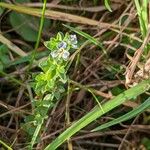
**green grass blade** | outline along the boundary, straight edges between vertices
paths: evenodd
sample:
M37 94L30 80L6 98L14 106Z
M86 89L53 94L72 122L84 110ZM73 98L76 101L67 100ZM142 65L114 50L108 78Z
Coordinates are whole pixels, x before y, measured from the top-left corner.
M17 65L28 62L30 62L31 58L32 58L32 54L29 54L29 55L19 58L13 61L10 62L12 63L9 63L5 64L4 68L7 68ZM42 52L38 52L35 58L38 59L48 56L49 52L50 51L44 51Z
M137 11L137 12L139 19L140 27L143 38L146 36L148 28L148 13L147 9L148 5L148 1L146 0L143 1L143 4L141 1L141 5L139 1L140 0L134 0Z
M103 112L104 111L106 113L118 106L127 101L130 99L134 98L148 90L150 87L150 78L149 80L145 80L134 87L131 88L120 94L111 100L102 105L103 111L100 109L99 106L97 106L91 111L75 123L70 127L67 129L51 143L43 150L54 150L59 147L59 146L73 135L86 126L97 119L98 118L104 114Z
M44 23L45 14L46 8L47 0L44 0L42 12L42 16L41 17L39 30L37 40L35 46L35 50L38 48L40 41L41 36Z
M101 48L105 55L106 54L107 54L106 50L105 49L101 43L102 42L100 42L96 39L88 34L76 28L69 26L65 24L63 24L63 25L76 33L84 37L90 41L92 43L93 43Z
M141 18L141 9L140 5L139 0L134 0L137 11L137 12L139 19L140 27L142 34L144 33L144 28L143 30L144 26L143 28L143 22ZM145 35L143 35L143 36L144 36Z
M104 0L105 7L111 12L112 12L112 10L110 6L110 0Z
M31 143L29 149L30 150L34 149L33 148L33 146L36 140L42 126L43 122L37 126L35 131L34 132L33 136L32 137Z
M141 9L140 5L139 0L134 0L137 11L138 15L140 15Z
M8 45L7 46L10 50L14 52L18 55L21 56L26 56L27 54L17 46L14 44L4 36L0 33L0 43L3 43L4 45Z
M7 144L0 140L0 144L1 144L6 148L8 149L6 150L14 150L12 148L7 145ZM1 149L3 149L2 146Z
M39 46L40 41L43 27L44 23L45 13L46 8L47 0L44 0L42 12L42 16L41 17L39 30L37 39L34 50L32 53L32 57L30 61L30 63L28 69L29 71L31 67L36 56L38 46Z
M142 8L141 12L143 20L144 20L145 24L146 32L148 28L148 0L144 0L142 4Z
M26 85L19 80L13 77L9 74L5 73L5 72L0 70L0 75L1 75L5 77L7 77L5 78L15 83L24 87L26 87Z
M109 123L106 123L92 130L93 131L98 131L109 127L122 122L130 119L141 113L146 109L150 107L150 98L147 99L147 100L136 108L122 116L118 118L108 122Z
M104 111L101 104L100 103L98 99L92 91L93 90L89 89L88 90L92 95L95 100L98 104L100 108L103 112L104 114Z

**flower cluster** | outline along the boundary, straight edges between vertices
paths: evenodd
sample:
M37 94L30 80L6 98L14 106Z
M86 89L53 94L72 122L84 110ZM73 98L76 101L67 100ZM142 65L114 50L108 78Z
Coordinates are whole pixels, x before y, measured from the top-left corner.
M70 35L67 33L66 32L65 36L61 33L59 32L56 37L57 38L51 38L50 41L48 41L44 42L45 46L49 49L51 50L51 57L59 60L62 58L63 60L67 61L70 55L69 51L71 48L76 49L78 48L77 44L78 44L76 35L74 34Z

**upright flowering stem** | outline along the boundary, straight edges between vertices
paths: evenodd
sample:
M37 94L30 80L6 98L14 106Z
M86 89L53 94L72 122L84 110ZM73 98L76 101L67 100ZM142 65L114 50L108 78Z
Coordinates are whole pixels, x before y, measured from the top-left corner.
M68 78L66 72L66 65L69 59L70 54L69 50L79 47L77 45L77 39L76 35L70 35L66 32L65 37L62 33L58 33L56 37L54 38L50 38L50 40L45 42L44 43L45 46L51 51L49 57L45 60L40 63L39 66L41 68L42 72L40 72L37 76L36 74L34 85L34 90L37 96L36 97L34 101L35 110L33 115L25 119L29 120L28 125L28 129L30 124L30 130L32 127L33 131L30 147L31 150L33 146L36 141L36 140L41 129L45 119L47 118L47 114L50 108L51 108L55 105L57 101L61 99L62 93L65 92L64 84L67 82Z

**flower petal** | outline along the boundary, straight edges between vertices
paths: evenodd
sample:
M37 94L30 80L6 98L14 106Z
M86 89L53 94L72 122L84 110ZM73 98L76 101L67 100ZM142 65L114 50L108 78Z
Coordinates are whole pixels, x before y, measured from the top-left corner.
M53 51L50 53L53 58L56 58L58 55L58 51Z
M58 44L58 49L62 49L60 48L66 49L67 47L67 43L63 41Z
M65 60L67 60L70 54L68 51L64 51L62 54L62 58Z
M74 33L73 35L70 35L70 40L72 44L77 44L77 37Z

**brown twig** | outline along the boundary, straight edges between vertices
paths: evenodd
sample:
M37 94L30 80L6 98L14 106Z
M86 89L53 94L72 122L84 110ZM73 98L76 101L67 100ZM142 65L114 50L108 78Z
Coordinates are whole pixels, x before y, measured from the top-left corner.
M100 12L106 10L106 7L102 5L102 6L85 7L75 6L77 7L73 6L75 7L72 6L62 5L61 4L57 5L59 4L47 3L47 8L55 8L59 9L74 10L82 11L93 12ZM22 5L32 7L40 7L40 8L44 5L41 3L25 3ZM111 7L114 11L117 7L118 9L118 4L112 4Z
M147 43L149 39L150 30L150 26L149 25L147 34L144 40L142 45L141 46L135 53L132 59L132 63L131 61L126 70L125 76L126 80L126 85L128 86L131 82L134 72L136 68L136 66L138 62L139 61L142 54Z

